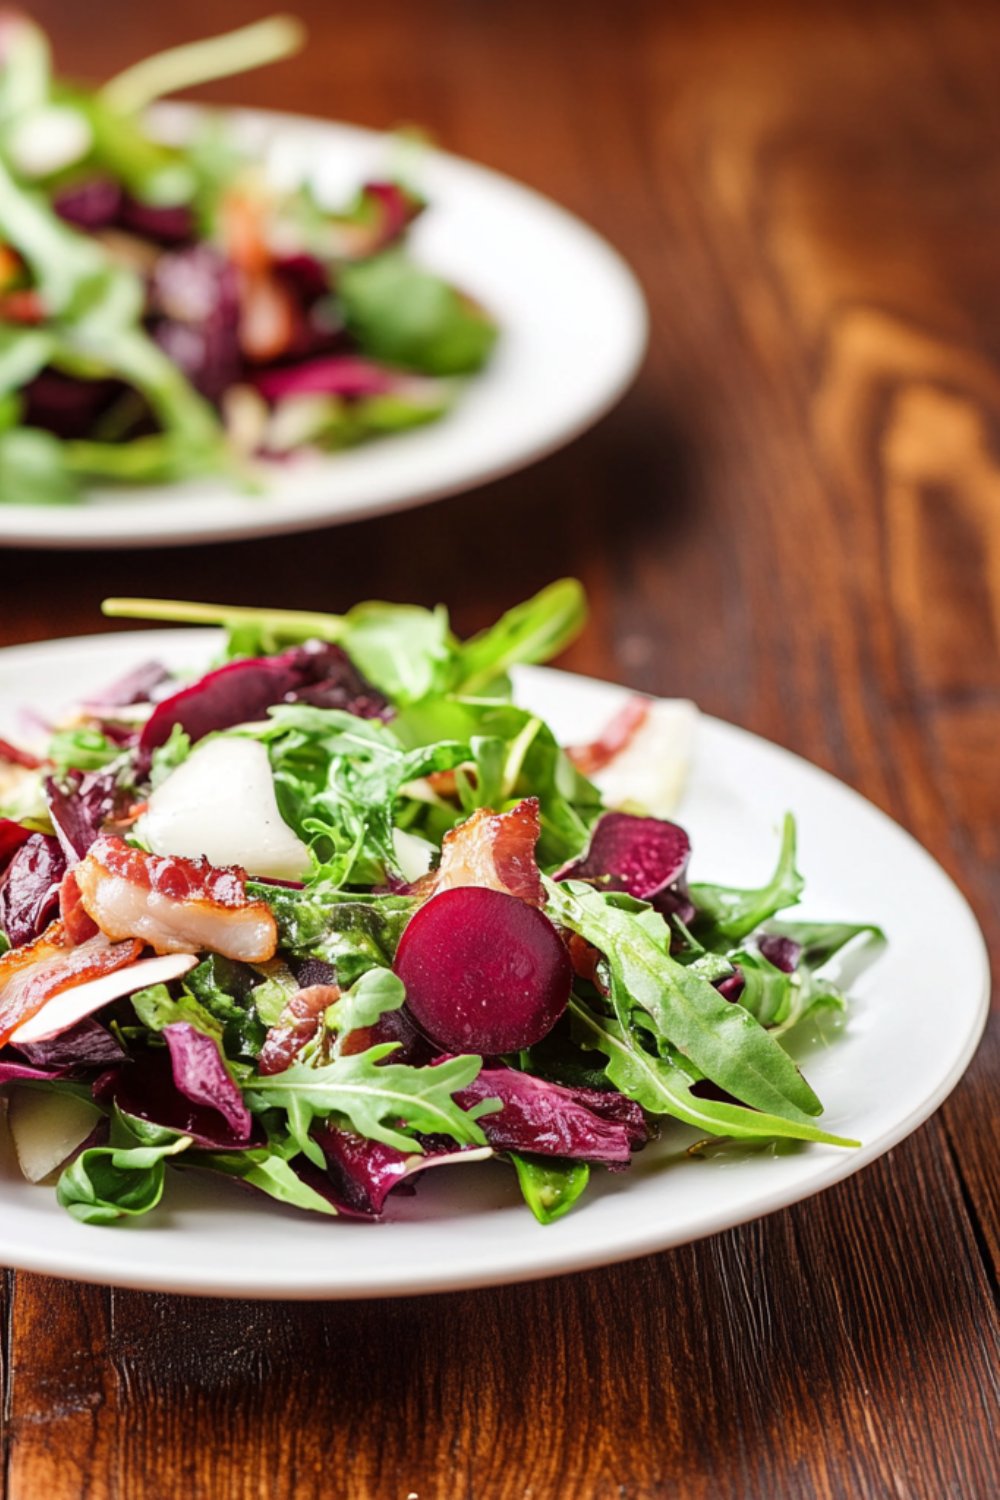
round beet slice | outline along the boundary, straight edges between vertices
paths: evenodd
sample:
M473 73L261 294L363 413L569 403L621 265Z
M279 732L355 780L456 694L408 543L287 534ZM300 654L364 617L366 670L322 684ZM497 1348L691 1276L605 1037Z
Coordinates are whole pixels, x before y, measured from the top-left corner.
M566 950L551 922L536 908L506 893L483 887L458 887L439 893L416 912L403 932L394 967L406 990L408 1008L418 1025L433 1042L450 1052L497 1055L529 1047L545 1037L566 1007L572 983L572 967Z

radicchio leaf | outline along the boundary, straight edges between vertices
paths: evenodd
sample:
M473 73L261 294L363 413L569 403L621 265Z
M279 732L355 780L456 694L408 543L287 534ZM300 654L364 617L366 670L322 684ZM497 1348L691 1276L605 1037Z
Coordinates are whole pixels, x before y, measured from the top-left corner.
M272 402L291 396L306 394L323 394L350 399L357 399L388 394L399 385L400 377L379 365L355 355L327 356L269 370L258 375L256 381L257 388L265 399Z
M59 886L66 869L66 860L58 840L50 835L32 833L10 860L0 890L0 925L12 948L17 948L39 936L53 916L58 905Z
M9 1083L36 1080L48 1080L62 1076L62 1070L51 1068L39 1067L3 1059L0 1063L0 1086Z
M793 973L797 967L802 954L802 945L793 939L781 934L763 934L756 942L762 956L775 967L787 974Z
M44 1041L22 1044L16 1049L32 1066L59 1069L100 1067L105 1069L123 1061L127 1053L112 1033L92 1017L86 1017L55 1037Z
M46 779L45 790L49 813L68 866L74 866L85 857L100 834L103 824L111 817L114 810L117 787L114 773L105 770L86 772L71 770L66 775L61 786L52 777Z
M367 1139L356 1133L333 1127L315 1129L314 1134L327 1160L328 1191L332 1187L331 1199L342 1213L354 1217L371 1218L381 1215L389 1193L415 1174L430 1167L473 1153L474 1159L483 1159L483 1148L469 1147L459 1148L452 1142L427 1146L422 1155L406 1154L384 1143ZM316 1187L313 1175L305 1179Z
M219 1049L213 1038L198 1030L188 1022L177 1022L164 1027L162 1034L168 1044L175 1085L195 1105L214 1109L223 1117L235 1137L245 1142L250 1139L252 1119L237 1086L225 1068Z
M249 1136L234 1130L217 1107L195 1101L180 1090L175 1082L170 1052L163 1049L151 1049L133 1061L102 1075L93 1085L93 1095L96 1101L115 1104L126 1114L192 1138L193 1144L206 1149L235 1150L264 1145L266 1140L262 1127L255 1121Z
M141 664L103 688L88 694L85 701L90 708L111 708L128 706L151 701L152 692L169 678L168 669L159 661L151 660Z
M596 1090L567 1088L509 1068L484 1068L473 1082L454 1096L461 1107L469 1111L486 1099L500 1099L502 1107L498 1112L481 1116L478 1121L490 1145L497 1150L513 1150L613 1164L628 1164L633 1146L648 1139L642 1110L623 1095Z

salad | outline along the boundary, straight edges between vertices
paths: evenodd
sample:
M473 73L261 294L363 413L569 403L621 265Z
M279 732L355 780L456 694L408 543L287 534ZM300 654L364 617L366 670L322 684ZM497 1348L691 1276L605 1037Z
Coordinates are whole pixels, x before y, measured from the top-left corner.
M146 107L167 93L275 60L299 48L303 30L281 16L150 58L94 90L52 76L47 38L28 18L10 13L0 16L0 502L47 503L79 501L88 481L163 482L215 475L260 489L268 460L287 461L303 451L330 450L440 418L458 398L462 379L484 367L498 334L487 310L411 257L407 230L427 205L402 173L363 183L350 202L331 207L308 181L279 189L261 161L235 142L221 111L198 110L180 140L146 117Z
M510 667L556 655L582 627L586 606L579 583L563 579L466 642L452 635L446 611L368 602L342 616L141 600L107 600L107 614L222 625L226 644L203 676L179 678L154 658L87 699L37 747L0 741L0 1067L17 1159L29 1180L54 1182L59 1203L78 1221L106 1225L156 1208L169 1170L220 1174L301 1210L374 1219L425 1170L497 1158L512 1168L531 1211L545 1224L570 1210L596 1170L624 1171L667 1121L681 1121L713 1141L859 1144L823 1131L821 1103L783 1045L791 1028L846 1001L823 967L851 942L882 940L874 926L795 921L781 915L800 899L793 817L786 817L774 872L751 890L689 880L689 835L667 816L679 794L696 709L636 696L593 743L562 748L542 719L511 702Z

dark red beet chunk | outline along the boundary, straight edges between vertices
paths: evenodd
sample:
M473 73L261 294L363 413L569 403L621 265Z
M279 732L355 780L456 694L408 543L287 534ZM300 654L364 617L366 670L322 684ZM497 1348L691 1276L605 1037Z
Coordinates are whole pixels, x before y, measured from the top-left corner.
M158 704L141 733L140 748L145 753L166 742L174 726L179 725L193 740L240 723L265 718L269 707L285 702L305 702L317 707L343 709L360 717L387 717L386 700L362 678L344 652L332 644L312 642L275 656L232 661Z
M691 851L690 841L686 832L677 825L667 821L617 812L602 814L594 827L589 848L584 855L566 865L558 872L556 879L572 879L602 881L604 888L624 890L639 900L648 900L683 879Z
M405 928L394 967L406 988L408 1010L427 1036L449 1052L497 1055L532 1046L548 1033L566 1007L572 983L572 966L566 950L551 922L538 909L504 892L472 886L443 891L419 909Z

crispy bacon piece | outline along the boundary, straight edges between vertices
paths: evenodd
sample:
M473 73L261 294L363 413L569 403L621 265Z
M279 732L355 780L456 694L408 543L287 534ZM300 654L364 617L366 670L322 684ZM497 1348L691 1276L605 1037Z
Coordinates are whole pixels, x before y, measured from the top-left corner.
M103 933L76 948L71 945L69 936L61 922L53 922L37 940L0 956L0 1046L4 1045L17 1028L37 1013L53 996L83 983L112 973L135 961L142 950L142 942L135 939L110 945Z
M46 762L29 751L18 747L0 737L0 760L31 770L40 769Z
M80 944L95 936L99 932L99 928L83 907L80 890L76 880L75 870L70 870L65 874L60 887L59 896L60 916L69 940L75 944Z
M587 745L566 747L566 755L584 776L591 777L609 764L630 742L647 719L650 709L650 699L636 694L628 700L623 707L606 725L597 740Z
M117 836L100 836L74 872L83 908L109 938L139 937L159 953L192 952L206 948L231 958L257 964L273 957L277 944L277 926L265 902L248 900L245 892L246 872L238 867L214 868L203 858L191 859L151 855L131 847Z
M496 814L487 808L478 809L463 823L445 835L439 869L416 887L418 894L437 894L445 890L466 886L480 886L508 893L538 907L544 905L544 895L534 851L540 834L539 802L534 796L523 800L507 813Z
M259 1057L258 1065L260 1073L269 1075L281 1072L288 1068L306 1044L314 1038L320 1027L325 1010L340 998L340 990L336 985L316 984L299 990L291 997L281 1013L277 1025L269 1030Z

